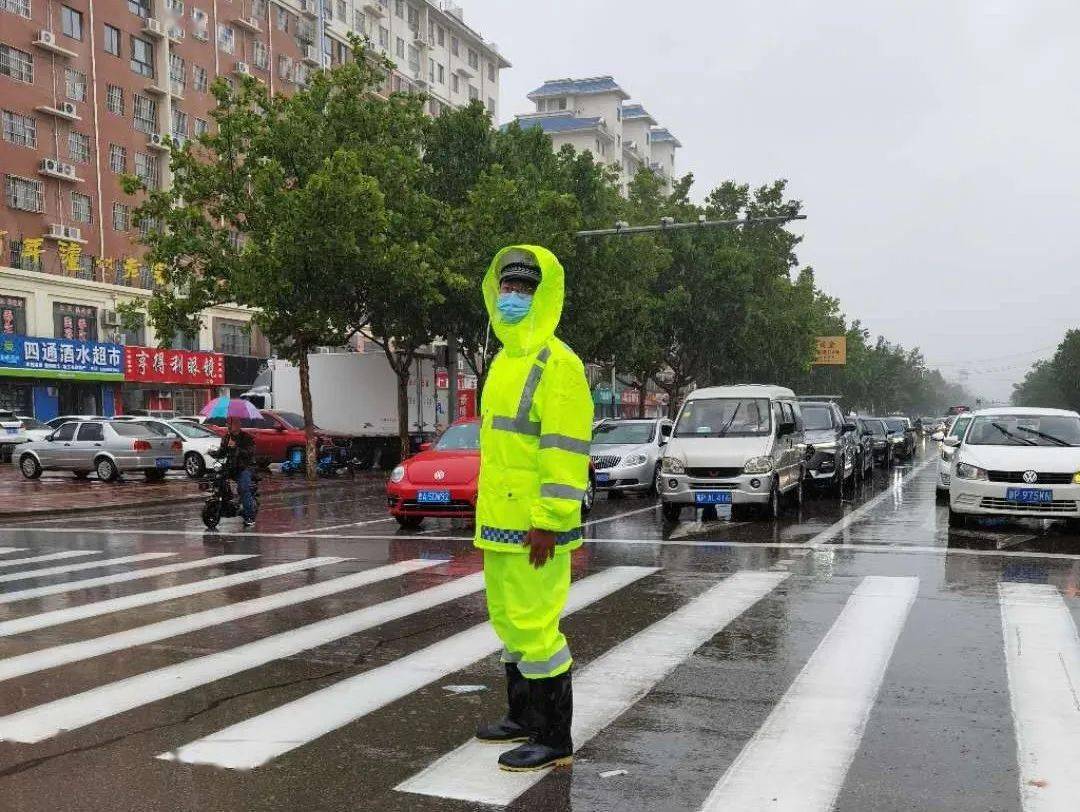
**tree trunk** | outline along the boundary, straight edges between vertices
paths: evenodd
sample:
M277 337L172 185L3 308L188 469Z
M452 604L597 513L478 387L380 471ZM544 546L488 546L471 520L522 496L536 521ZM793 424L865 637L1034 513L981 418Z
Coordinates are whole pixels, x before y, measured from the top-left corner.
M408 387L410 378L408 362L402 368L395 364L394 369L397 376L397 387L398 423L401 452L401 458L405 459L411 452L409 425L409 418Z
M447 363L448 383L447 412L444 423L447 428L457 419L457 411L458 389L457 383L458 373L458 356L459 350L457 338L451 334L447 339Z
M638 397L637 410L637 418L641 419L645 417L645 407L646 385L644 382L637 384ZM642 381L646 379L638 379Z
M305 434L305 476L308 481L315 481L317 477L317 456L310 385L310 370L308 353L306 345L300 354L299 365L300 390Z

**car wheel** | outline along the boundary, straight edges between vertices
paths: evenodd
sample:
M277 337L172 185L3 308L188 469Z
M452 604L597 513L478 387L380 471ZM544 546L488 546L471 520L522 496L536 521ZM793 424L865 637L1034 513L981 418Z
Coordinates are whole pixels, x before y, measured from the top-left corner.
M658 463L655 467L651 490L645 493L646 496L657 497L661 493L663 476L662 474L661 465Z
M796 513L800 512L803 506L804 492L804 482L802 473L800 472L799 480L797 485L791 493L789 497L789 503ZM841 488L842 489L843 476L840 476Z
M26 454L20 460L19 468L21 472L26 479L36 479L40 477L43 469L37 459L30 454Z
M589 514L593 508L595 502L596 492L595 480L590 476L588 479L584 495L582 499L581 508L581 514L584 516Z
M960 513L949 507L948 524L950 528L964 528L967 524L967 514Z
M117 479L119 475L118 469L115 463L110 459L106 457L100 457L95 464L95 471L99 479L104 482L111 482Z
M762 514L764 518L774 520L779 518L781 513L780 494L778 483L775 476L770 491L769 501L763 508Z
M201 515L202 520L208 529L212 529L216 528L220 521L221 517L221 508L220 503L216 501L212 501L205 504L202 510Z
M1076 518L1069 518L1065 520L1066 531L1072 534L1080 534L1080 519Z
M194 452L189 452L184 459L184 467L185 471L190 478L197 479L204 477L206 469L206 464L201 454Z
M417 529L422 525L424 517L409 515L397 516L395 518L401 528L408 529Z
M669 521L674 522L678 521L681 515L682 509L682 505L675 503L662 503L662 512L663 518Z
M149 482L160 482L164 480L166 476L166 471L158 469L149 469L144 472L146 480Z
M936 503L940 505L943 504L947 504L949 500L949 490L942 488L936 488L935 499Z

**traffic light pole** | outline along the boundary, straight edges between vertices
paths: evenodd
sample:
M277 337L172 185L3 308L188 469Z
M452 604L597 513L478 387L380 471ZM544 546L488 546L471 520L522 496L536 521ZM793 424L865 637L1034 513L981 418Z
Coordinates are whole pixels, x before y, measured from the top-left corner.
M675 222L673 218L668 217L662 218L659 224L638 226L633 226L621 221L616 223L614 228L577 231L574 235L578 238L631 235L691 229L734 227L752 225L781 224L797 220L805 220L807 215L792 214L788 215L765 217L749 217L731 220L709 221L703 216L696 221L683 223Z

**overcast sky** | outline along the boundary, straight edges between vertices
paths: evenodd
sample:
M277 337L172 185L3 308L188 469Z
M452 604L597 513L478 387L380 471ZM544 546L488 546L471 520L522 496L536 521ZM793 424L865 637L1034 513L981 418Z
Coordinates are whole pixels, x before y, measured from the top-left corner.
M533 108L524 95L546 79L610 74L683 142L676 169L695 173L698 197L725 178L757 184L785 177L808 215L799 260L815 267L819 284L874 333L922 350L950 378L967 369L969 387L985 396L1005 400L1032 360L1050 355L1066 329L1080 325L1080 46L1080 4L1074 0L910 0L878 3L861 0L776 0L770 3L694 0L672 3L638 0L464 0L466 21L497 45L515 67L502 73L500 120Z

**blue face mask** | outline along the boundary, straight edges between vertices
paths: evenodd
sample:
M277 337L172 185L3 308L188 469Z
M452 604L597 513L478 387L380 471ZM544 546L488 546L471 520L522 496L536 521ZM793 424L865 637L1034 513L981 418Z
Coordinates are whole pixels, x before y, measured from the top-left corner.
M533 295L516 292L507 293L500 293L497 303L497 309L503 321L509 324L515 324L521 321L527 314L531 306Z

